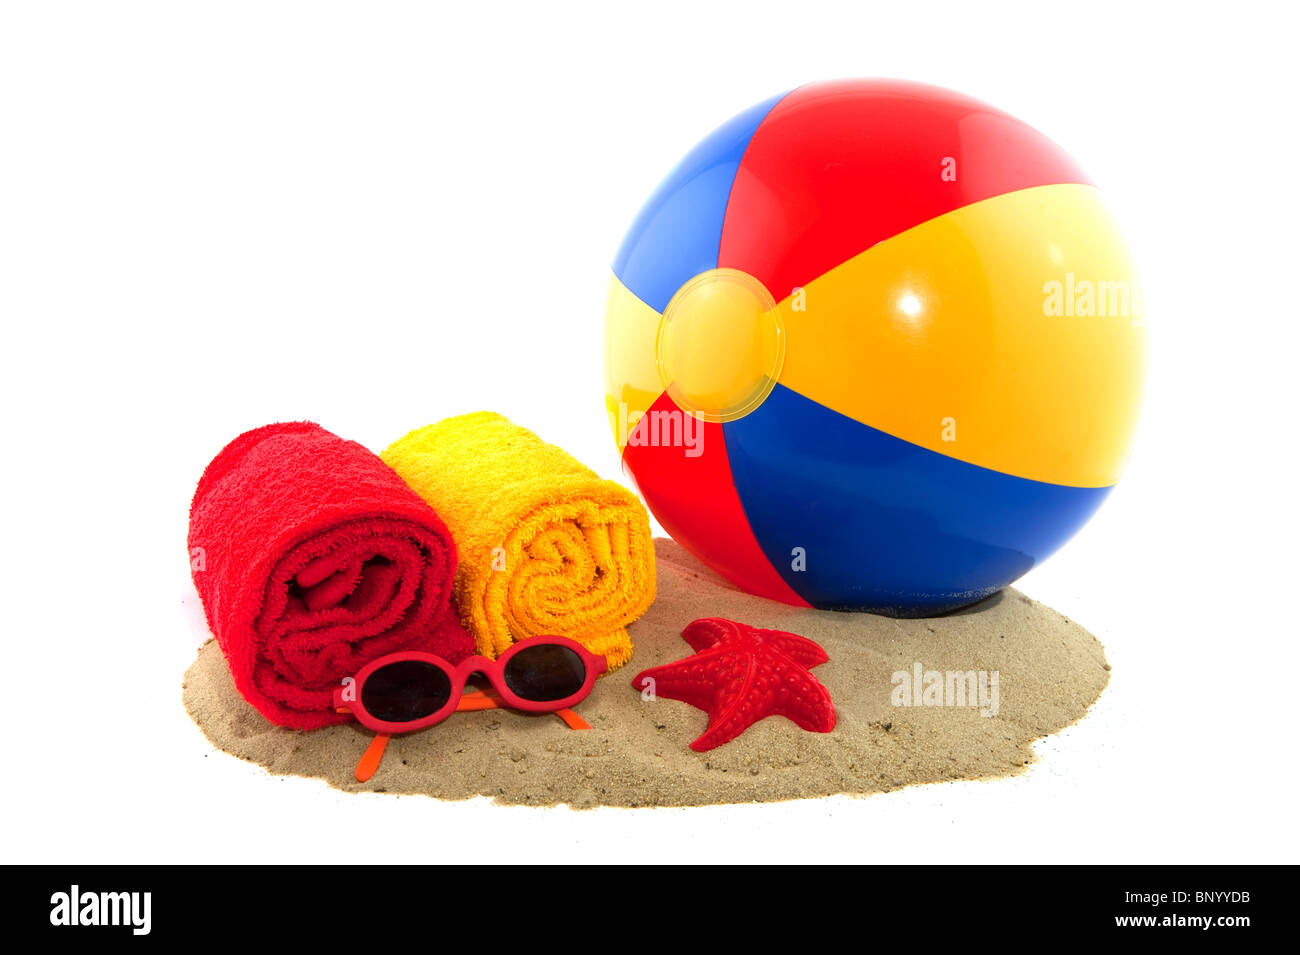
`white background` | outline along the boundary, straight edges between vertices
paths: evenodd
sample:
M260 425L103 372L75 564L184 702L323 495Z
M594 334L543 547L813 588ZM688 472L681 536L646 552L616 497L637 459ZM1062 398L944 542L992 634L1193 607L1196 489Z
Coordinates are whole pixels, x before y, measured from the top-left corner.
M1296 861L1296 517L1297 173L1295 27L1284 5L1116 5L787 3L479 6L302 3L8 4L0 16L0 319L3 323L4 492L3 861L81 862L504 858L512 844L559 860ZM1019 586L1097 633L1114 668L1111 686L1084 722L1037 747L1042 759L1021 779L915 788L880 797L690 810L572 812L340 793L317 781L278 778L212 749L182 709L179 680L206 633L187 569L187 502L206 462L236 433L270 421L309 418L377 450L412 427L479 407L500 410L612 477L620 476L601 401L601 325L609 262L637 209L674 162L711 129L748 105L808 80L859 75L905 77L957 88L1014 113L1061 143L1105 190L1142 267L1153 356L1143 425L1126 479L1080 536Z

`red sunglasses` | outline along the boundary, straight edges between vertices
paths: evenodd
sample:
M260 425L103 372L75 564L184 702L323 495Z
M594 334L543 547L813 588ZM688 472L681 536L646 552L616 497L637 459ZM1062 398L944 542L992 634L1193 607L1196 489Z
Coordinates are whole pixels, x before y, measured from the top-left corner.
M478 710L503 706L527 712L561 712L588 696L597 677L608 669L606 657L593 654L577 642L561 636L538 636L515 643L495 660L475 655L455 665L431 653L408 651L386 655L371 662L334 691L335 710L351 713L357 721L378 734L355 771L357 779L365 782L377 768L390 735L418 731L439 723L458 710ZM467 680L476 673L487 677L496 693L464 692ZM572 728L590 728L575 714L560 714Z

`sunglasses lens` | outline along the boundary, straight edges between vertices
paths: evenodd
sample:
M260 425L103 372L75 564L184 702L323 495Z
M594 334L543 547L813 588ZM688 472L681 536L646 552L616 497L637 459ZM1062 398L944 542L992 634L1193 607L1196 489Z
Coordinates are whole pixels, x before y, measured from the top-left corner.
M451 682L448 674L439 667L425 661L411 660L392 663L375 670L364 682L360 693L362 705L376 719L397 723L417 721L441 709L450 700Z
M508 688L523 699L536 702L546 702L570 697L581 689L586 679L586 668L581 657L570 648L553 644L539 644L517 651L507 663L503 675Z

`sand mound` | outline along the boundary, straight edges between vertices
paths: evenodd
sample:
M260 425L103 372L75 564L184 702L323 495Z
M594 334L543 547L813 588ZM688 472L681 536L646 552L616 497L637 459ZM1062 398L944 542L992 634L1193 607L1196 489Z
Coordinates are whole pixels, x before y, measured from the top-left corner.
M206 643L184 677L183 696L188 712L216 747L280 773L322 778L342 790L421 794L455 800L483 794L510 804L593 806L698 805L882 792L916 783L1012 775L1032 760L1030 743L1078 721L1102 692L1109 678L1103 647L1089 632L1012 588L966 611L940 618L907 620L791 608L738 592L669 540L657 540L659 598L631 630L637 652L628 666L603 679L578 710L594 728L575 733L554 716L527 716L504 710L458 714L429 730L393 739L378 773L364 785L352 773L372 734L353 724L304 734L272 726L238 695L216 642ZM831 692L839 720L832 734L809 734L779 716L762 721L731 743L699 755L687 746L706 727L705 713L673 700L643 701L630 680L641 669L684 657L691 652L679 633L692 619L715 615L798 633L823 645L831 660L813 671ZM922 688L901 687L895 673L912 674L919 663L924 671L974 673L973 685L987 691L962 705L895 705L900 695L923 704ZM959 703L957 685L972 686L971 677L954 678L928 694L931 702Z

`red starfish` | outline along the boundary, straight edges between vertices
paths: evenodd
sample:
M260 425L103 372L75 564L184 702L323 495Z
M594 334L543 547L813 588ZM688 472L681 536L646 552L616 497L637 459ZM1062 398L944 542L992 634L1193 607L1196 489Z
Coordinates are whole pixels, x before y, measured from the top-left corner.
M652 678L654 695L685 702L709 713L708 729L689 745L701 753L732 740L754 723L772 714L785 716L807 731L830 732L837 721L829 692L808 670L827 661L829 657L817 643L792 633L755 628L723 618L704 618L691 622L681 634L696 653L679 661L641 671L633 680L634 689L645 689L644 680Z

